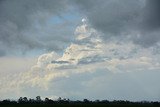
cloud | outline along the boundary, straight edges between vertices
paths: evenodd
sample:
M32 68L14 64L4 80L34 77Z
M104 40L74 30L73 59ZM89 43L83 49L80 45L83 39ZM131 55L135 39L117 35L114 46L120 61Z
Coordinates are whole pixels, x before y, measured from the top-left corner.
M81 99L85 98L94 99L119 99L140 100L144 99L149 100L155 100L159 99L159 85L155 85L156 82L159 81L158 72L160 68L159 54L153 54L153 48L143 48L129 41L125 43L121 41L114 40L109 42L103 41L101 38L101 33L91 27L87 22L85 24L84 21L81 25L76 28L75 32L76 40L67 47L62 55L60 55L54 51L49 53L44 54L39 57L36 64L29 71L20 73L14 77L10 78L9 76L2 79L0 84L2 87L0 93L4 99L7 95L10 96L15 96L14 94L16 93L16 97L25 96L29 96L34 97L40 95L44 97L53 95L54 96L66 97L76 99ZM151 81L147 79L152 75ZM5 80L7 79L10 80L9 83ZM133 93L139 93L137 94L131 94ZM5 94L6 92L10 94ZM9 88L12 87L12 89Z
M22 79L21 74L25 73L26 71L30 70L30 69L36 62L36 58L26 57L15 57L15 56L10 57L2 56L4 57L0 57L0 68L1 70L0 74L1 72L0 79L0 93L1 97L0 99L2 100L6 98L15 98L16 94L17 96L21 96L23 92L20 92L20 84L24 83L23 82L23 77Z
M132 27L132 23L133 24L135 24L135 20L133 23L132 22L138 13L139 9L141 9L141 2L138 2L139 0L130 1L126 0L121 1L115 0L107 0L94 1L94 2L91 0L87 1L83 0L82 1L78 1L75 3L79 4L81 9L87 12L84 13L86 14L89 21L93 26L96 29L101 31L105 33L105 36L109 36L112 34L113 36L117 36L122 34L122 32L128 31L128 27Z
M88 1L83 0L79 1L74 1L79 7L82 12L88 19L90 24L97 30L102 32L103 34L102 38L107 40L111 38L115 38L120 40L124 40L128 39L132 40L135 44L138 44L143 47L148 47L158 45L156 44L160 41L159 30L159 13L158 15L159 9L159 4L160 4L159 0L152 0L154 1L146 0L136 0L132 1L128 0L124 0L120 1L116 0L102 0L98 1L86 0Z
M154 30L158 30L160 28L160 24L159 20L160 16L158 13L160 9L160 5L159 7L160 1L159 0L155 0L151 1L150 0L146 0L146 4L144 8L143 19L143 27L147 32L147 30L151 31Z
M29 73L30 81L32 83L36 86L37 85L41 87L45 87L47 90L48 84L51 81L61 80L61 78L69 78L73 75L78 75L89 72L93 73L94 72L99 72L99 68L100 69L104 71L109 71L115 73L120 73L141 71L150 70L156 70L160 69L159 64L160 63L155 57L149 49L142 48L137 46L130 42L127 43L127 45L122 42L117 41L106 43L105 42L101 40L99 33L94 29L89 26L85 23L79 26L78 26L75 33L77 37L77 42L73 43L68 47L67 47L62 56L60 56L56 53L54 52L42 55L38 58L38 61L36 65L32 67L31 71ZM86 44L81 44L85 38L86 39L90 41L86 42L84 43ZM84 39L79 39L79 36L81 36L83 35ZM159 58L159 55L155 56ZM89 46L92 45L92 47Z
M139 23L140 29L139 27L140 31L139 30L140 34L138 38L135 38L135 43L137 43L145 47L148 47L153 45L157 45L157 44L160 40L159 36L160 32L160 22L159 24L160 20L159 21L160 17L158 13L158 12L160 9L159 4L160 6L160 2L157 0L149 1L151 0L146 0L146 1L145 5L142 11L140 12L143 12L141 16L141 20L143 20Z
M68 20L65 16L72 16L70 9L69 11L70 6L67 2L67 0L59 1L55 1L49 0L45 1L41 0L25 1L17 0L11 1L7 0L5 1L1 1L0 4L0 44L2 44L1 48L0 46L1 51L3 51L4 55L23 54L27 53L34 50L39 51L52 51L50 50L58 51L63 50L64 46L68 44L72 40L70 36L72 31L72 22L74 22L74 15L73 18Z
M148 47L157 46L159 43L159 13L159 1L157 0L149 1L151 0L136 0L132 1L124 0L120 1L116 0L99 0L94 1L90 0L72 1L65 0L61 1L56 1L48 0L44 2L43 0L37 1L38 0L28 1L23 1L17 0L11 1L8 0L0 2L0 38L0 43L1 45L0 50L1 56L10 55L20 55L27 54L34 51L41 53L52 51L60 52L65 49L65 47L69 45L69 43L74 41L78 42L82 44L85 44L91 39L81 34L75 41L73 34L73 28L78 24L77 20L79 20L82 15L86 17L88 21L87 23L103 34L99 35L103 38L101 39L107 42L113 39L122 40L125 42L130 41L143 47ZM82 23L86 23L84 19Z
M159 1L155 0L151 1L147 0L125 0L121 1L115 0L98 0L94 1L88 0L75 1L62 0L64 1L41 0L23 1L19 0L9 1L10 0L0 1L0 59L1 76L0 77L0 92L1 98L12 98L23 96L35 97L35 96L40 95L44 97L49 96L67 97L75 99L81 99L85 98L94 99L105 99L144 100L159 100L159 91L160 87L156 84L159 79L160 62L159 21ZM22 58L17 58L6 57L6 55L17 56L31 51L31 56L38 53L47 52L39 56L36 64L34 58L29 60ZM77 22L81 16L85 16L87 18L82 19L82 23ZM78 23L79 25L75 31L73 36L73 29ZM26 70L32 66L30 70L26 71Z
M54 63L57 64L55 63L60 64L65 64L70 62L67 61L53 61L50 63Z

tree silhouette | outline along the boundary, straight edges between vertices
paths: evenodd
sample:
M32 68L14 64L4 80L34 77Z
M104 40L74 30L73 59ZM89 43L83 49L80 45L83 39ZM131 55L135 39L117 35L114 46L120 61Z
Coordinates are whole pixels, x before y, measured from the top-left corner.
M88 103L91 102L87 99L84 99L83 101L84 103Z
M37 96L36 99L37 102L41 102L42 101L40 96Z
M28 101L27 97L23 97L23 99L21 99L25 102L29 102Z
M45 102L49 102L50 99L49 98L45 98Z
M19 104L20 103L24 100L23 99L21 96L18 100Z
M48 98L45 98L43 101L40 96L37 96L36 99L33 99L29 98L29 99L26 97L21 97L17 100L19 101L10 100L8 99L1 101L0 102L0 107L2 106L3 107L4 105L8 105L12 107L12 104L15 107L17 105L23 105L23 104L33 107L30 105L43 105L41 104L46 105L53 105L55 104L55 107L57 107L56 105L80 105L84 106L89 105L103 105L104 107L107 106L113 107L114 106L118 106L120 105L121 107L124 106L129 106L131 107L136 106L140 107L138 106L144 106L142 107L146 106L151 107L156 106L160 106L160 102L157 101L153 102L152 101L150 102L147 101L135 102L120 100L115 100L111 101L105 100L99 100L91 101L87 99L85 99L82 101L78 100L74 101L72 101L68 99L59 97L57 100L53 100Z

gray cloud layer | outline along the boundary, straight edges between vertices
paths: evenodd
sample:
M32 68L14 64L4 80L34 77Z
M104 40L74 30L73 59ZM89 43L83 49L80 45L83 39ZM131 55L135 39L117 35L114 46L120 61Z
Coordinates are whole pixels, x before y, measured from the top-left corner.
M131 38L134 42L139 44L145 47L148 47L153 45L160 41L159 31L160 25L160 17L159 13L160 9L160 1L158 0L120 0L122 1L116 0L99 0L95 1L91 0L83 0L79 1L77 0L76 2L86 15L90 22L93 27L103 32L104 34L104 39L107 39L114 36L122 38L122 35L131 35Z
M143 28L146 30L150 30L148 31L152 30L156 30L160 28L160 13L159 15L160 7L160 1L158 0L147 0L146 2L146 6L144 7L143 20L144 18L143 23Z
M116 38L120 40L128 37L125 36L127 35L131 36L128 38L135 43L140 45L144 47L149 47L157 44L160 40L160 17L159 13L160 9L160 1L158 0L106 0L79 0L75 1L61 0L34 0L30 1L26 0L2 0L0 3L0 56L3 56L7 54L19 53L23 53L27 52L31 50L52 50L56 51L63 50L66 45L72 41L73 36L73 29L76 25L74 21L74 25L61 17L65 13L69 12L69 9L74 11L73 15L74 17L77 13L82 14L87 17L90 24L97 30L102 31L104 40L108 40L111 37ZM50 19L54 17L58 17L58 21L62 19L59 24L56 24L56 19ZM81 8L76 9L78 5ZM50 25L50 23L54 23L54 24ZM74 8L76 10L76 14Z
M58 46L61 42L62 45L66 43L70 42L71 38L68 36L71 35L71 31L70 26L71 24L64 20L58 24L56 24L56 19L51 19L49 18L57 17L61 17L61 13L66 12L69 7L70 6L66 4L66 0L61 1L57 0L58 1L52 0L34 0L30 1L26 0L11 0L13 1L7 0L5 0L0 2L0 46L1 44L0 51L0 56L2 56L13 51L25 52L26 51L36 49L44 50L42 49L51 50L62 50L63 46ZM51 20L50 23L46 21ZM52 26L48 24L50 24L51 22ZM55 20L54 22L52 21Z

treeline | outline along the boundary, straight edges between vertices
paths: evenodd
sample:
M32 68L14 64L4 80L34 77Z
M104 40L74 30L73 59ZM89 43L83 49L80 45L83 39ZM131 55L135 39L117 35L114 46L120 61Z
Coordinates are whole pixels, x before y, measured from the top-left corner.
M34 99L30 98L29 99L26 97L20 97L17 101L8 99L0 101L0 105L4 105L8 104L6 105L25 104L100 104L115 105L148 105L155 106L153 105L160 106L160 102L156 101L145 101L135 102L120 100L108 101L110 100L97 100L93 101L86 99L85 99L81 101L79 100L73 101L69 99L59 97L57 100L53 100L48 98L45 98L43 101L40 96L38 96Z

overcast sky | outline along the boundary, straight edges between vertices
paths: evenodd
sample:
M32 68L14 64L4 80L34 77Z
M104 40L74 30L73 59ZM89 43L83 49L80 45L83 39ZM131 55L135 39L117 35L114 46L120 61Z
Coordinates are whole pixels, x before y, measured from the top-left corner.
M160 13L160 0L0 0L0 95L0 99L11 98L19 98L20 96L35 97L39 95L43 97L55 98L60 97L73 99L74 100L87 98L93 100L97 99L122 100L156 100L160 101L160 87L159 83L160 79Z

